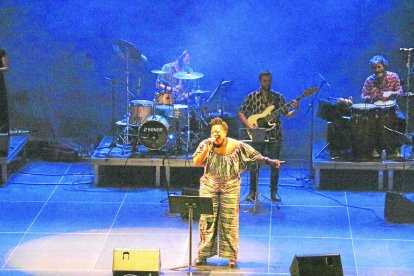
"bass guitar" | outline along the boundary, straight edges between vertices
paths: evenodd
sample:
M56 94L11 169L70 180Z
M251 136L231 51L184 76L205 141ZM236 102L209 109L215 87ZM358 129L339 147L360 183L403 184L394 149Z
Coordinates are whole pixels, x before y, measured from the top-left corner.
M269 131L275 127L276 123L273 122L287 106L291 105L294 100L299 101L303 98L310 96L316 92L319 91L319 87L315 86L307 89L298 97L291 101L276 109L274 105L267 107L262 113L249 116L248 121L252 125L261 128L266 128L266 131ZM248 134L251 140L252 138L252 134L248 131Z

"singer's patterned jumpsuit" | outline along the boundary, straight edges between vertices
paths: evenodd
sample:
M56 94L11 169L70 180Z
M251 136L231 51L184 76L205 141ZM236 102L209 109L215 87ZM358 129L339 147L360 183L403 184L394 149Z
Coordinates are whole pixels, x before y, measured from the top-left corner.
M207 155L204 166L204 174L200 180L200 196L212 197L214 215L200 215L199 227L200 241L198 247L198 259L205 259L213 256L219 254L219 257L226 258L237 261L239 228L239 217L240 185L241 183L240 174L259 158L260 153L249 145L239 141L239 145L230 154L222 155L210 150ZM193 155L200 154L206 145L204 141L202 141ZM219 252L217 240L219 234Z

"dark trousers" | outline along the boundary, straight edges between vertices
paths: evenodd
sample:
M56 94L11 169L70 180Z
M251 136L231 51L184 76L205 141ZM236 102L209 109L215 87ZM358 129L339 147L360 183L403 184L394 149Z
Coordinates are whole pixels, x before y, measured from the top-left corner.
M279 142L254 143L253 141L252 147L258 151L263 155L267 147L267 154L266 156L272 159L279 159L280 152L281 146ZM250 193L257 192L257 188L259 176L260 165L256 163L250 169ZM271 168L270 185L270 189L271 193L277 193L278 189L279 169L273 167Z

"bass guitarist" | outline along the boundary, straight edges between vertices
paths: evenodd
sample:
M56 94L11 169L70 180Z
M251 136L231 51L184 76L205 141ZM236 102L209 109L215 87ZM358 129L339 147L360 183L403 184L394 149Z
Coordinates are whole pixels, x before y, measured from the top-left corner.
M276 116L272 122L260 124L251 121L250 119L252 115L261 114L268 108L273 105L275 110L280 109L280 114L283 114L285 117L290 118L294 116L299 107L297 100L293 100L290 105L286 105L284 97L280 93L276 92L271 89L272 79L272 73L269 71L264 71L259 74L259 80L261 87L257 90L252 92L246 97L239 110L238 115L244 124L248 129L259 128L257 127L270 129L266 133L266 139L270 142L262 143L252 143L252 146L262 154L263 154L267 145L268 155L271 159L278 159L280 153L282 138L280 115ZM250 168L250 191L246 200L255 201L257 200L257 189L259 166L257 165ZM278 190L279 168L272 167L271 170L270 184L271 200L273 202L279 202L281 199L278 194ZM291 106L293 109L289 110Z

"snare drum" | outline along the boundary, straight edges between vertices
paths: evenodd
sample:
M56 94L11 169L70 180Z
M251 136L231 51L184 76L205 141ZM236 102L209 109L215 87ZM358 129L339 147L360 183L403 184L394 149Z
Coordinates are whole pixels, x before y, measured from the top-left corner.
M171 92L167 92L163 91L164 92L159 92L155 94L155 104L160 105L172 105L174 101L174 98L172 93Z
M188 109L188 105L179 104L175 104L173 105L157 105L155 106L156 114L164 117L171 118L181 119L187 116Z
M173 112L172 117L179 119L185 117L187 117L188 109L188 105L180 104L174 104L173 107Z
M352 153L355 159L363 161L370 160L372 159L372 155L376 145L377 107L373 104L366 104L363 103L359 104L353 104L351 107L351 145Z
M163 117L158 115L154 115L149 117L145 123L143 123L139 129L138 137L140 142L146 147L150 150L159 150L165 146L169 139L169 126L168 121Z
M139 125L145 122L149 116L153 113L153 104L151 101L143 100L134 100L130 102L130 112L131 116L130 119L130 123L133 124Z

